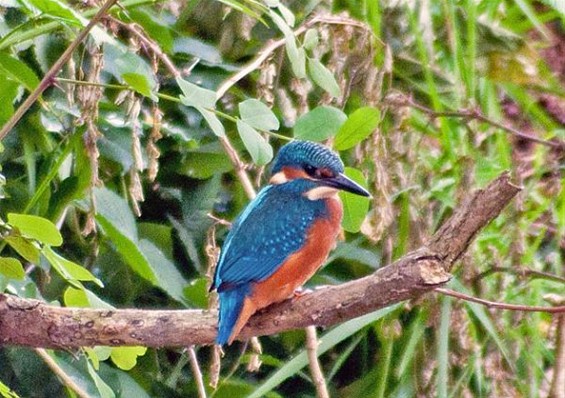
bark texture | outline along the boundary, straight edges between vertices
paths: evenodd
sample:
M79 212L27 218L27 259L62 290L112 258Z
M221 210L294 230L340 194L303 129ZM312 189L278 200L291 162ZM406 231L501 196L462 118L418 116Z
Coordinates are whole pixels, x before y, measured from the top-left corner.
M444 284L451 279L450 272L456 261L463 255L477 233L500 213L521 189L512 184L508 173L503 173L486 187L470 195L430 239L425 245L371 275L336 286L322 288L297 298L291 299L269 307L253 316L240 334L239 339L246 339L252 336L268 335L287 330L313 325L328 326L354 318L398 302L415 298ZM137 345L152 347L201 345L212 344L216 335L217 312L197 310L150 310L132 309L106 310L57 307L38 301L0 294L0 344L63 349L85 346L106 345L110 346Z

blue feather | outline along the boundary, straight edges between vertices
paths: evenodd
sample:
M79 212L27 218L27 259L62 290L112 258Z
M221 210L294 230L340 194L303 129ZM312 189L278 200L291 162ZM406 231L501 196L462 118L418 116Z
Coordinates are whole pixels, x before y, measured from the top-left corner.
M283 264L286 259L303 245L306 239L307 232L315 220L328 216L324 201L312 201L303 196L305 192L317 186L309 180L301 179L282 184L266 186L248 206L233 225L224 243L216 269L214 280L214 286L219 292L235 285L261 281L269 277Z
M245 297L249 294L250 288L249 284L244 284L228 290L225 290L219 293L220 307L218 328L218 332L216 340L216 344L223 345L227 343L242 309Z
M306 141L295 140L284 146L280 149L274 162L271 173L275 174L281 171L283 167L288 166L302 169L307 165L317 168L323 167L331 170L336 173L343 173L344 169L344 165L339 156L328 148L317 143Z

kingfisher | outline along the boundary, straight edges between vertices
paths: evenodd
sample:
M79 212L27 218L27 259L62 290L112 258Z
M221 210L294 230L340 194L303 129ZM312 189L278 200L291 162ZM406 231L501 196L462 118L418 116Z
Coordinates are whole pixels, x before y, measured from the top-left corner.
M216 289L219 296L219 319L216 343L220 345L231 344L249 319L255 312L272 304L289 298L311 277L326 260L340 233L343 208L337 192L341 190L367 197L371 196L364 188L344 175L344 166L339 156L327 147L314 142L295 140L282 147L274 161L269 182L247 206L234 222L221 250L210 291Z

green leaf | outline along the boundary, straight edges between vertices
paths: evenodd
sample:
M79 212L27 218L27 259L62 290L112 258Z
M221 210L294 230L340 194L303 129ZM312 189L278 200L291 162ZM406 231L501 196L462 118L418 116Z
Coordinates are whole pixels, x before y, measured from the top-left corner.
M12 390L2 382L0 380L0 396L2 396L4 398L20 398L20 397L17 393Z
M170 53L173 48L173 39L172 34L173 30L168 26L163 18L153 18L150 14L143 11L139 8L132 9L128 9L127 13L135 22L142 26L144 30L148 33L153 40L157 41L162 49L166 53Z
M111 388L106 383L98 374L94 368L90 361L87 361L87 366L88 372L92 379L101 397L102 398L115 398L115 394Z
M187 155L185 160L178 171L180 173L196 179L207 179L216 174L221 174L229 171L233 169L233 164L225 153L219 153L189 152Z
M216 101L216 94L215 92L198 86L188 81L181 78L177 76L176 81L179 87L183 93L180 97L181 102L185 105L194 107L207 108L214 108Z
M237 120L237 128L240 136L247 150L250 154L255 164L259 165L263 165L269 162L273 156L273 151L271 146L266 141L253 127L241 120Z
M210 109L215 109L216 97L216 92L202 88L177 76L176 82L183 93L179 98L184 105L194 107L204 118L216 136L221 137L225 137L225 131L224 127L216 115Z
M38 216L13 213L8 213L8 223L19 230L23 235L36 240L44 244L52 246L60 246L63 242L62 236L56 226L49 220Z
M294 137L298 139L317 141L322 141L334 136L342 125L347 120L347 116L340 110L336 108L328 106L320 106L301 116L296 122L294 129Z
M8 236L4 238L7 243L20 255L25 259L31 263L35 264L39 264L40 254L40 249L27 239L20 236Z
M176 267L174 263L169 260L150 240L142 239L138 243L138 247L148 262L156 279L156 285L158 286L170 296L179 302L186 303L184 293L184 289L187 283L182 275Z
M343 191L342 190L339 194L343 204L344 213L343 216L342 225L343 229L349 232L358 232L364 220L369 208L370 201L368 198ZM362 172L354 168L346 167L344 174L365 188L367 188L366 180Z
M177 37L174 41L174 53L184 53L200 59L201 63L216 66L221 68L225 68L229 71L233 71L235 67L232 66L223 62L222 55L219 49L213 45L207 44L204 40L200 40L196 38L188 37Z
M72 23L78 26L83 26L83 19L77 15L73 9L63 3L56 0L28 0L31 4L47 16L52 17L56 19L60 19L64 21Z
M380 121L380 112L378 109L371 107L364 107L358 109L349 116L346 122L342 125L337 134L334 143L334 148L338 150L343 150L351 148L369 136L377 127Z
M14 112L14 108L13 104L16 99L18 95L19 89L19 84L7 77L4 73L0 73L0 87L2 87L2 90L0 90L0 103L4 104L0 109L0 125L4 125L13 114Z
M0 70L10 79L24 86L28 91L32 91L39 85L39 80L34 72L23 62L18 59L11 56L5 52L0 52Z
M137 225L139 235L141 239L146 239L152 242L161 252L166 258L170 259L174 258L173 250L173 238L172 234L173 228L171 225L161 223L143 222L139 222Z
M0 257L0 273L9 278L14 279L22 280L25 276L25 272L22 265L20 261L14 258L4 257Z
M156 94L152 93L150 85L146 77L140 74L134 73L123 73L122 77L126 84L132 87L135 91L144 96L157 100Z
M61 256L52 250L50 246L45 246L42 251L42 253L56 271L66 280L74 286L81 288L82 286L75 282L80 281L90 281L96 283L98 286L103 287L103 283L97 278L87 269Z
M254 128L262 130L278 130L280 125L278 119L269 107L262 102L256 99L249 99L239 104L239 111L242 120Z
M138 240L138 234L134 216L125 199L114 192L104 188L99 188L94 190L95 198L97 206L97 216L111 220L111 224L117 226L121 235L122 235L128 239L137 242Z
M65 291L63 297L65 305L71 307L88 307L104 309L113 309L116 308L101 299L92 292L86 288L82 288L78 289L70 285Z
M213 112L203 108L199 106L194 106L195 108L204 118L215 135L219 137L225 137L225 131L224 127L218 118Z
M137 229L133 215L127 204L126 200L106 188L100 188L95 190L98 213L96 219L112 242L116 251L121 255L124 260L134 271L154 285L159 287L171 297L180 302L185 303L183 291L186 283L183 277L172 262L151 242L145 239L139 239Z
M63 300L65 305L69 307L74 307L85 308L90 307L90 303L86 294L85 289L79 289L69 286L65 291L63 295Z
M243 1L233 0L217 0L220 2L251 17L252 18L261 21L264 25L265 23L261 17L261 14L265 11L266 7L259 2L254 0Z
M303 48L298 48L294 33L283 18L282 18L273 10L269 10L269 14L273 21L284 34L286 42L285 48L286 48L287 55L291 63L292 70L296 77L302 78L306 77L305 68L306 56Z
M184 289L184 295L187 300L195 307L200 308L207 308L208 304L208 282L207 278L198 278L191 281Z
M115 365L121 369L126 370L131 370L137 363L137 357L142 356L146 353L147 349L146 347L136 346L130 346L128 347L113 347L110 356L112 361Z
M87 369L89 362L85 356L76 357L70 356L68 354L57 351L48 350L47 353L56 363L59 368L59 373L70 380L84 391L86 396L96 398L102 398L94 382Z
M285 5L280 2L279 3L277 7L283 17L285 21L288 25L290 27L294 27L295 23L295 17L291 10L286 7Z
M142 277L153 284L157 284L157 279L148 261L138 248L137 241L133 241L121 232L111 219L99 215L95 218L102 228L105 234L112 242L116 250L130 267L134 271Z
M297 78L302 79L306 77L306 56L304 48L298 48L294 37L287 39L286 48L287 54L291 63L291 66L294 74Z
M317 355L319 356L367 326L382 318L397 309L401 304L391 306L348 321L336 327L327 333L320 337L320 344L317 350ZM308 357L305 349L285 364L256 389L253 392L248 398L257 398L262 397L290 377L298 373L303 368L308 365Z
M341 91L339 86L335 79L334 75L320 62L317 60L312 58L308 58L308 67L309 73L313 81L319 86L325 90L331 95L336 98L341 95Z
M403 337L402 352L397 356L398 364L395 370L396 377L399 379L403 376L405 372L410 373L415 362L417 362L417 356L415 352L417 347L425 333L426 329L423 325L425 324L424 310L418 310L416 318L411 321L411 325L403 333Z
M149 85L149 92L156 91L157 81L154 73L150 65L141 57L126 46L118 42L111 44L108 43L104 45L104 70L110 73L119 80L126 80L123 75L130 75L129 79L133 81L132 74L140 75L145 79L146 83L140 83L141 78L137 77L135 82L137 86ZM149 96L154 100L158 98Z
M153 284L157 284L157 280L150 264L138 247L138 236L134 218L132 213L125 200L113 192L107 189L101 188L95 190L95 195L98 213L96 219L102 228L106 236L110 239L114 246L116 251L120 254L128 265L139 275Z
M308 29L304 36L303 45L303 46L306 50L310 50L310 51L317 47L317 46L319 42L319 35L317 30L312 28Z

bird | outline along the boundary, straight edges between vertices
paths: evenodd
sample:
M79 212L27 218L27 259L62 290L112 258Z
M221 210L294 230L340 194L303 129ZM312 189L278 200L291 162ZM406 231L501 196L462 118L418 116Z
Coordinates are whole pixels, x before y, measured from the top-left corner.
M263 308L291 297L319 268L326 260L330 251L334 248L341 231L343 207L337 192L344 191L370 198L369 192L344 174L344 166L339 156L329 148L321 144L302 140L295 140L281 147L273 162L269 182L244 209L234 222L221 248L210 290L216 290L219 298L219 312L218 331L216 341L218 345L231 344L254 313Z

